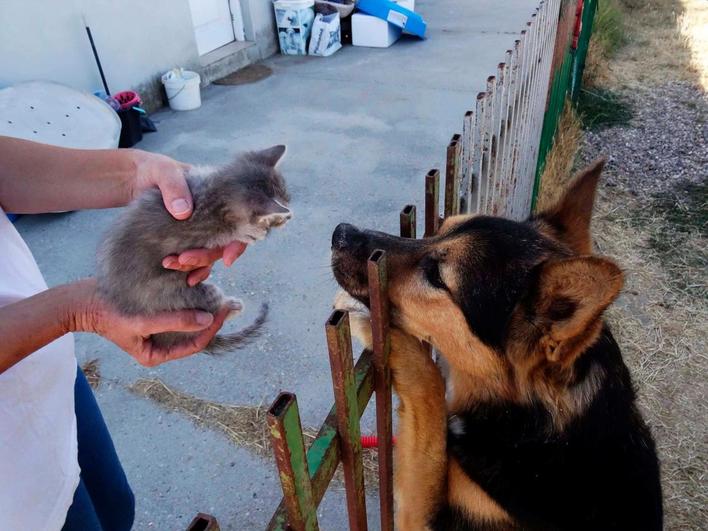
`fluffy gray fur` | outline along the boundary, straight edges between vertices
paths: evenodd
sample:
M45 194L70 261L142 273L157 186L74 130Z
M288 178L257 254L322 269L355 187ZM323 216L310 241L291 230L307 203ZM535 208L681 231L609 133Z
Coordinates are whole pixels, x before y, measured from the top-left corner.
M99 250L97 279L99 290L103 297L120 311L128 315L149 315L164 311L196 309L214 313L227 306L236 314L242 310L242 302L226 296L214 285L203 282L193 287L187 285L187 273L162 268L162 261L167 255L177 254L190 249L219 247L236 240L249 243L265 238L271 227L283 225L291 218L291 212L287 207L289 198L283 178L276 166L285 152L285 146L280 145L264 150L242 154L230 163L220 167L194 167L186 177L192 195L194 207L191 218L180 221L174 219L165 208L159 190L148 190L130 205L107 235ZM268 307L264 303L255 322L237 333L215 336L204 351L211 353L221 353L241 347L257 336L266 319ZM156 346L167 347L182 343L198 334L192 333L160 333L150 337Z

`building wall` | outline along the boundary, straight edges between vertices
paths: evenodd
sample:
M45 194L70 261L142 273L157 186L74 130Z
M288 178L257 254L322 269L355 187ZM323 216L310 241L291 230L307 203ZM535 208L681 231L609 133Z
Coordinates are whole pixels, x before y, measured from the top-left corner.
M136 89L154 104L159 95L159 76L176 65L201 70L194 36L188 0L0 0L0 87L30 80L43 79L55 81L92 92L103 88L85 30L82 15L90 26L111 92L132 88ZM242 0L248 40L256 40L256 60L270 55L276 49L271 2L260 0Z

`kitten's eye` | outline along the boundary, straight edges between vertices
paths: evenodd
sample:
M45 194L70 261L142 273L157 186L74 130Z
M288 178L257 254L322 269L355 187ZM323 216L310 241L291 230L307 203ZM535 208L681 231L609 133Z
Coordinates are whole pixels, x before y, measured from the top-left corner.
M449 290L442 279L440 272L440 262L432 258L428 257L421 264L425 277L429 284L430 284L437 289Z

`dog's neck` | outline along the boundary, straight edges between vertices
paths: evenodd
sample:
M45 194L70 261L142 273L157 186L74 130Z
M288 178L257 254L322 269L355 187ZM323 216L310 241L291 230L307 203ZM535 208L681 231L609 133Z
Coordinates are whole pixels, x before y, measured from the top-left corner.
M603 337L598 339L576 362L574 366L566 368L555 382L547 377L538 378L527 371L521 371L496 352L492 358L487 347L485 352L474 351L480 346L471 344L461 345L452 340L436 347L448 362L447 391L448 410L453 414L466 411L482 403L515 403L521 405L540 405L547 410L552 421L551 429L560 430L570 421L580 415L589 407L606 377L606 371L602 364L595 359L595 351L602 348L601 341L609 331L603 331Z

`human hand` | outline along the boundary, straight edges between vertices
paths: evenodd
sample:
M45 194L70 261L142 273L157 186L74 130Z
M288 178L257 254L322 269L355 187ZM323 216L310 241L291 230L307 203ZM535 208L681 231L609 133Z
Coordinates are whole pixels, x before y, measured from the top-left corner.
M75 288L74 323L72 330L96 333L108 339L133 357L143 366L153 367L165 362L189 356L203 350L222 326L230 311L230 307L224 308L214 315L199 310L184 310L169 312L164 312L150 316L126 316L116 310L100 297L96 290L96 283L93 278L74 283ZM160 348L153 345L150 336L162 332L201 332L195 337L182 344L168 348Z
M169 255L163 259L162 264L165 268L190 273L187 277L187 285L193 286L207 279L210 274L214 262L223 258L225 266L229 267L246 251L247 244L239 241L235 241L223 247L219 247L211 249L194 249L185 251L178 255Z
M192 196L184 176L190 165L175 160L167 156L135 149L129 151L135 166L135 173L130 192L131 200L137 197L145 190L156 187L160 190L166 209L175 219L182 220L189 218L192 212L193 206Z
M187 219L191 214L193 206L192 198L184 175L190 166L163 155L137 150L130 150L136 166L136 172L131 197L135 199L142 191L156 186L160 189L165 206L172 216L179 220ZM187 278L188 285L193 286L207 279L210 274L214 262L222 258L228 267L245 251L246 244L236 241L225 246L212 249L192 249L177 255L170 255L164 258L162 264L166 268L190 273Z

